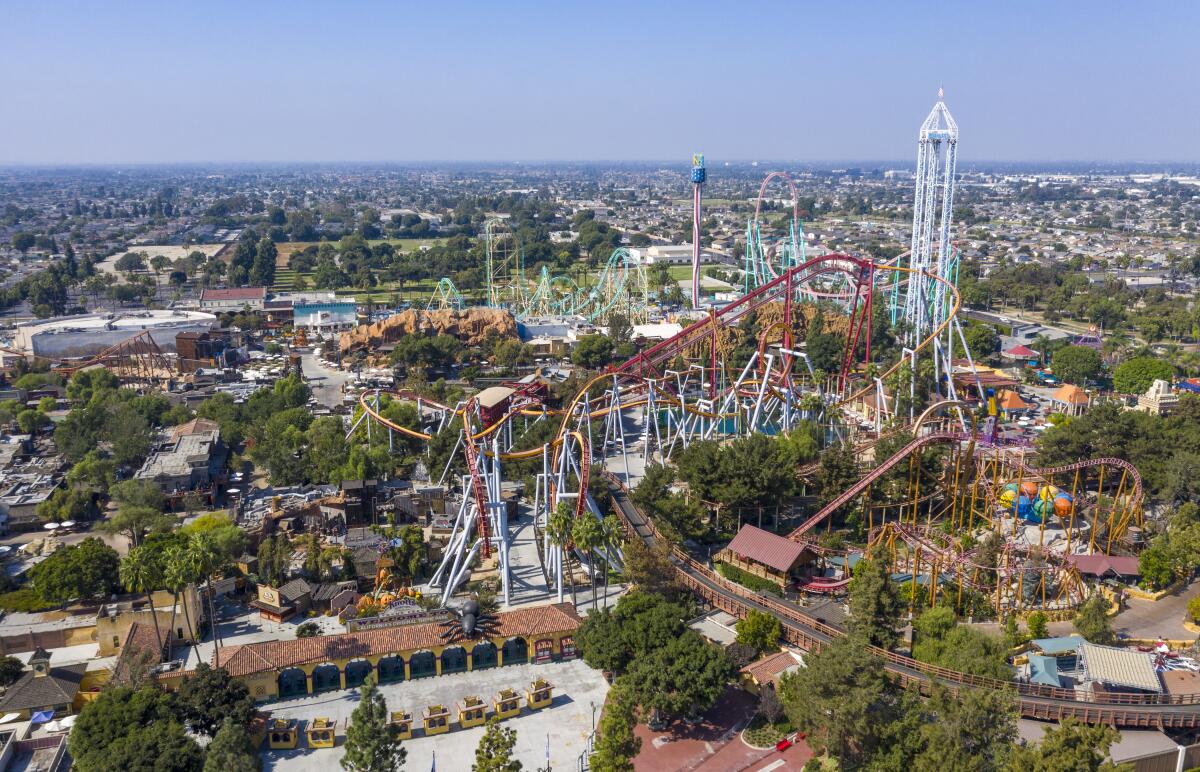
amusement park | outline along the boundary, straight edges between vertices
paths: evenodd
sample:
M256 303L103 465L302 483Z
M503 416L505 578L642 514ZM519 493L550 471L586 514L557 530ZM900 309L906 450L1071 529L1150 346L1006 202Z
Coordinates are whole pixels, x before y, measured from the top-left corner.
M1017 720L1036 742L1043 731L1151 733L1174 750L1200 740L1199 606L1185 598L1200 560L1200 514L1157 496L1170 481L1177 504L1193 489L1147 450L1175 417L1200 424L1200 413L1149 368L1116 395L1078 388L1103 366L1104 333L1094 325L1047 359L1046 327L983 312L966 300L981 279L979 265L959 248L959 128L940 93L918 131L915 171L894 196L905 205L883 239L828 238L829 220L813 222L803 174L771 169L738 181L741 198L705 199L720 170L696 152L655 207L691 216L668 237L626 227L597 221L595 199L545 200L521 211L520 196L462 211L456 235L405 246L355 233L333 242L229 241L230 270L258 271L264 287L202 287L193 309L81 314L22 324L0 360L15 358L14 392L36 406L10 417L31 439L55 420L53 440L75 468L33 505L26 486L7 494L10 527L47 532L28 542L49 563L82 548L74 513L105 509L97 529L124 549L121 582L144 590L92 612L98 652L114 657L113 682L134 679L138 650L152 658L150 681L185 695L202 676L245 698L255 745L271 763L308 765L304 749L354 749L386 735L422 761L466 768L465 738L487 743L519 731L525 758L540 753L581 769L775 769L822 754L854 768L869 754L846 741L825 703L873 678L877 704L917 711L925 733L985 700L998 747L1015 748ZM363 304L323 280L352 273L369 288ZM1141 433L1139 444L1108 436L1096 414ZM151 558L167 565L136 581L127 565ZM421 215L404 209L392 224L428 232ZM721 206L725 241L715 242L706 208ZM78 479L111 491L80 502ZM75 702L105 699L94 679ZM13 712L37 708L4 695ZM328 693L360 689L358 703ZM63 589L48 608L79 597ZM144 428L144 447L125 435Z
M1145 547L1145 489L1138 468L1121 457L1093 457L1062 465L1042 465L1027 437L1009 433L1012 382L975 360L966 339L954 223L958 128L940 95L919 133L910 244L890 260L812 249L800 219L797 186L785 171L767 173L746 226L737 292L724 298L701 291L702 213L707 173L703 155L692 156L692 250L687 307L677 315L678 332L637 346L635 355L571 381L556 399L538 375L494 385L452 404L410 390L363 389L350 435L451 446L429 474L462 490L442 559L423 591L456 605L468 580L482 566L495 573L501 606L515 602L512 490L524 497L536 530L538 565L556 602L574 594L578 576L594 585L624 565L622 540L580 538L614 520L624 536L665 552L680 582L707 607L739 618L762 613L779 619L784 641L805 651L817 651L846 634L846 599L858 564L883 564L910 621L932 608L949 607L963 622L1017 627L1028 619L1064 625L1087 607L1119 608L1125 590L1098 575L1097 564L1129 566ZM1164 693L1160 685L1104 683L1101 675L1045 676L1043 654L1015 655L1011 679L992 680L919 660L904 646L878 651L902 681L1013 688L1023 717L1125 726L1195 727L1200 717L1189 705L1196 695ZM660 299L634 249L615 248L589 284L525 267L520 243L500 220L486 222L486 305L527 324L548 316L576 316L597 327L656 321ZM427 310L464 310L463 296L443 278ZM1168 643L1146 641L1158 654L1134 653L1138 670L1162 669ZM786 220L766 224L763 205L775 188L784 197ZM719 498L726 477L743 479L744 495ZM744 450L754 445L803 448L794 454ZM405 421L394 418L396 402L413 406Z
M540 552L561 599L564 566L590 560L551 538L548 523L564 508L575 518L602 518L607 484L634 490L649 466L666 465L698 443L726 443L757 434L773 438L800 432L813 435L818 452L845 447L860 475L839 491L823 491L823 500L784 537L806 549L802 572L782 579L781 589L810 596L845 591L848 560L867 553L882 555L910 589L911 604L973 598L993 618L1036 611L1066 613L1083 603L1090 591L1074 567L1075 556L1137 554L1142 526L1142 483L1137 468L1119 458L1096 458L1061 467L1040 468L1027 444L1005 442L998 431L1000 395L973 361L959 316L958 258L952 238L958 128L940 99L920 130L912 239L908 250L888 262L842 253L809 254L795 205L783 234L767 235L760 217L762 201L773 183L796 202L796 186L784 171L767 174L747 227L740 297L722 305L700 291L700 223L706 174L703 155L693 156L694 247L690 304L679 332L592 376L561 404L553 407L537 381L494 386L453 406L410 391L363 390L351 435L366 427L388 438L425 442L453 427L456 444L432 479L453 477L456 457L462 457L461 498L448 549L430 583L448 603L479 559L496 560L504 600L510 599L506 510L502 501L508 464L533 468L530 507L544 537ZM602 328L614 314L641 323L654 305L644 267L624 248L617 249L585 289L564 276L526 275L520 246L499 220L486 222L487 304L521 319L575 314ZM462 295L444 278L428 307L462 309ZM387 418L381 405L398 401L414 405L417 418L406 425ZM540 425L555 427L549 441L531 446L528 436L546 436ZM799 478L814 477L819 463L797 468ZM613 549L602 561L620 566L620 555ZM823 330L838 333L833 351Z

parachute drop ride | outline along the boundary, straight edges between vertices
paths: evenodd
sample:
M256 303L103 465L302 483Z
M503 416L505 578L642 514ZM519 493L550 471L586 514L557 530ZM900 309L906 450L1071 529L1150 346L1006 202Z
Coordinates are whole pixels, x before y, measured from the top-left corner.
M1070 494L1053 485L1038 486L1035 482L1027 481L1022 483L1009 483L1005 485L999 497L999 501L1006 511L1010 511L1024 522L1037 525L1046 521L1051 514L1061 517L1070 514L1073 504L1073 500Z

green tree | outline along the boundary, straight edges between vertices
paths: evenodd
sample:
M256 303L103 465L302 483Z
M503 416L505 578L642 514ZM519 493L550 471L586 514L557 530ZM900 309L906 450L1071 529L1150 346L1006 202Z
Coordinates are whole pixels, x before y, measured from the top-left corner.
M140 545L148 533L169 531L175 524L175 519L159 510L144 506L122 504L111 518L99 524L98 529L105 533L126 535L132 547Z
M913 657L921 661L976 675L1005 679L1012 676L1006 661L1007 652L1001 642L972 627L959 625L952 609L944 606L936 606L923 612L914 622L915 641L913 647Z
M1109 645L1115 643L1116 639L1108 614L1109 604L1106 598L1101 594L1097 593L1082 604L1073 620L1073 625L1078 633L1091 643Z
M578 517L573 521L571 533L572 540L577 548L587 552L589 561L589 575L591 586L591 596L592 608L596 609L596 575L597 569L596 548L603 544L603 529L601 523L590 510L585 510L582 516Z
M122 505L149 508L160 512L164 509L165 499L158 486L149 480L139 480L135 479L121 482L112 486L111 493L113 500Z
M571 356L572 362L582 367L592 370L598 370L611 362L613 354L613 341L606 335L594 334L580 337Z
M627 583L633 585L636 590L669 598L674 596L679 590L676 568L670 559L669 549L663 544L657 543L648 546L642 539L635 537L624 542L623 555L623 576Z
M227 670L221 667L212 667L201 661L192 675L185 676L177 693L179 712L193 731L212 737L218 732L224 720L232 720L243 727L253 718L255 710L253 700L243 682L231 678Z
M27 409L20 412L16 415L16 419L18 426L22 433L34 435L38 433L41 429L53 423L44 413L37 410Z
M1174 379L1174 369L1168 361L1150 356L1138 356L1124 361L1113 370L1113 387L1115 391L1124 394L1144 394L1150 387L1154 380L1163 380L1169 383Z
M897 630L900 616L905 607L895 584L891 579L885 559L865 559L856 566L848 588L850 616L848 627L850 634L866 644L887 649L893 648L899 640Z
M571 541L574 518L574 511L569 502L561 501L547 519L547 536L550 543L559 553L561 562L561 574L567 575L571 589L572 605L575 605L575 593L574 576L570 568L570 553L568 549ZM558 580L558 598L562 601L562 583Z
M777 650L780 637L782 633L781 625L778 619L773 615L752 609L748 612L747 616L736 623L737 643L750 646L757 650L760 654Z
M680 716L701 714L714 705L723 693L728 682L735 674L734 668L722 650L708 643L694 631L686 630L664 644L636 657L630 664L627 677L639 704L655 712Z
M920 728L921 751L912 767L916 769L933 769L948 768L958 770L983 772L1001 768L1017 736L1017 704L1014 693L1008 690L980 689L961 687L956 692L935 683L926 710L932 714L932 720L924 721Z
M488 722L483 736L476 750L475 761L472 766L472 772L519 772L523 767L520 762L511 757L516 740L516 730L502 726L494 715Z
M346 737L345 752L341 762L343 768L352 772L389 772L403 768L407 753L406 749L402 747L398 727L388 723L388 713L386 703L372 678L368 678L360 688L359 702L352 714Z
M204 772L259 772L263 766L258 756L253 741L245 727L227 716L206 750Z
M1100 353L1090 347L1070 345L1059 349L1053 354L1052 365L1054 373L1059 380L1069 383L1081 385L1094 380L1099 376L1102 363Z
M635 698L626 684L619 679L610 692L599 726L593 753L590 758L590 768L596 772L633 772L634 767L632 761L640 752L642 741L635 733L637 719Z
M588 615L581 626L576 637L585 660L591 667L620 674L635 660L664 647L671 641L684 634L686 622L693 610L690 603L672 601L657 595L634 591L623 596L613 608L606 608Z
M1177 569L1169 542L1166 538L1155 540L1151 545L1142 551L1138 558L1139 572L1144 582L1154 589L1160 589L1170 584L1177 575Z
M1040 611L1035 611L1027 617L1027 625L1030 636L1035 639L1042 639L1048 637L1047 618L1046 614Z
M201 772L203 765L203 752L173 715L173 701L170 695L151 685L136 690L126 686L117 686L103 690L98 698L87 703L81 711L68 739L68 746L76 769L82 772L109 772L113 770L151 770L167 772Z
M254 286L261 286L269 288L274 284L276 265L277 249L273 241L265 237L258 242L252 264L249 270L249 283Z
M24 671L24 663L20 660L10 655L0 657L0 687L8 687L21 677Z
M781 680L780 695L786 714L794 726L806 733L806 740L816 753L826 753L835 758L847 769L866 763L890 739L890 726L900 719L905 710L898 686L886 675L883 660L873 654L856 637L845 637L805 657L805 667L784 675Z
M1014 748L1005 768L1008 772L1131 772L1134 768L1132 764L1117 765L1105 760L1111 746L1121 737L1115 728L1102 725L1087 725L1074 718L1066 718L1058 726L1046 730L1040 743Z
M88 538L78 544L64 547L30 569L29 574L34 589L43 600L54 603L61 603L77 598L89 598L94 596L112 594L119 586L119 558L117 552L96 538Z

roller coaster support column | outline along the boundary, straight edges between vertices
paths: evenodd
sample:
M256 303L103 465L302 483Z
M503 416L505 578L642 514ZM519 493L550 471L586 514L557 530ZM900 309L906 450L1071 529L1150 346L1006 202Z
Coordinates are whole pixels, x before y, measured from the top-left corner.
M708 390L710 399L715 399L717 390L717 355L719 338L718 335L718 325L715 310L709 309L709 321L711 332L710 355L709 388Z
M706 172L703 154L696 153L692 157L692 163L691 178L693 186L693 246L692 269L692 305L693 309L699 308L700 302L701 218L701 209L702 189L706 179Z

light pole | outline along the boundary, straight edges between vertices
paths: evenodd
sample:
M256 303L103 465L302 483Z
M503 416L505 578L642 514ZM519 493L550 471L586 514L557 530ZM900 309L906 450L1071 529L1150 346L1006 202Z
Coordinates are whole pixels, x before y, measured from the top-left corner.
M589 704L591 708L592 714L592 731L594 735L595 729L595 722L596 704L592 700Z

